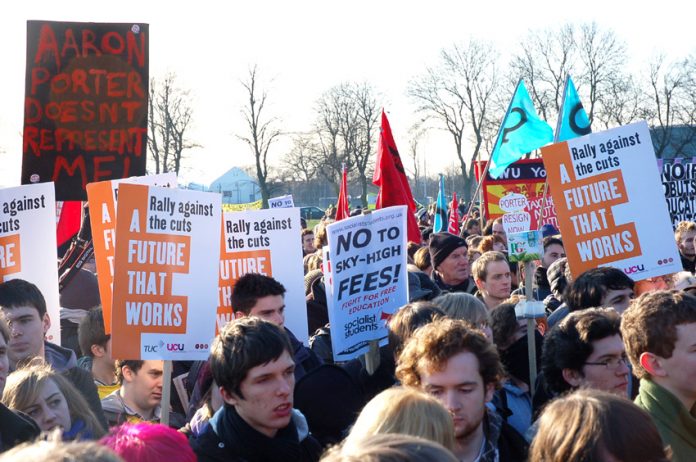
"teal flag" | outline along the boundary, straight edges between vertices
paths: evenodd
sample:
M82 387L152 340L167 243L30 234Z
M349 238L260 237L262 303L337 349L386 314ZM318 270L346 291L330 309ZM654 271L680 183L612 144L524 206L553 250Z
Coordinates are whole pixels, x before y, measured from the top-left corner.
M562 103L558 118L554 142L560 142L592 133L588 116L578 96L577 92L570 75L568 75L565 84Z
M448 225L447 202L445 194L445 185L444 176L440 174L439 190L436 203L436 209L434 219L433 233L447 232Z
M524 155L553 141L553 129L543 120L539 118L522 79L520 79L499 131L497 141L490 158L489 175L496 180L505 170L511 164L522 158Z

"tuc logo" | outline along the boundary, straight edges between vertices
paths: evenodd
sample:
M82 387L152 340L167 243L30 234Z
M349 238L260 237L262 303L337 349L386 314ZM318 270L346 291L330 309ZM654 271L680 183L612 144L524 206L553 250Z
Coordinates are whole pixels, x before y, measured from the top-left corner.
M160 340L159 344L151 345L144 345L143 347L143 351L147 353L157 353L161 347L162 348L164 346L164 342Z
M645 269L644 265L634 265L623 269L624 273L628 275L645 271Z

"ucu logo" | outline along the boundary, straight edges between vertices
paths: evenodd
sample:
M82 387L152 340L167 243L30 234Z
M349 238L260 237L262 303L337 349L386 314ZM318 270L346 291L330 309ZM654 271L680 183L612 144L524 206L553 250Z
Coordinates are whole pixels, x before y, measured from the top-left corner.
M645 265L636 265L626 268L623 269L626 275L641 272L645 271L644 266Z
M184 344L167 344L167 350L170 351L183 351L184 349Z

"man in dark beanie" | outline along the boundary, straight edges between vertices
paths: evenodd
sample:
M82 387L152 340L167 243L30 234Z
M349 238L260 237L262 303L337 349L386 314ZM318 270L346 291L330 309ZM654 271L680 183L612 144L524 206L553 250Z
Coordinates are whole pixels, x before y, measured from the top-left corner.
M472 294L476 292L476 286L471 276L467 254L468 248L465 240L455 235L448 233L432 233L430 240L429 247L432 265L433 269L432 274L432 278L436 285L444 292L464 292Z

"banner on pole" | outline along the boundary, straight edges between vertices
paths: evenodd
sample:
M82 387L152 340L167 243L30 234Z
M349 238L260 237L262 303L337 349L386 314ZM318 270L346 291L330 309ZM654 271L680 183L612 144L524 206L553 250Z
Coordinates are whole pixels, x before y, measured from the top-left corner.
M328 241L328 254L330 256L327 291L334 361L345 361L356 357L368 351L370 341L379 341L381 345L386 344L387 338L386 320L408 301L408 286L407 263L406 206L394 206L378 210L366 215L356 216L331 224L327 227Z
M221 216L221 194L130 184L119 185L117 212L113 304L112 311L112 357L133 359L204 360L208 357L210 344L214 336L219 248L210 244L219 240Z
M557 203L563 204L556 210L571 271L574 277L589 269L601 266L611 266L622 270L635 281L680 271L682 267L671 227L671 221L665 202L647 122L639 122L602 132L595 133L543 148L542 153L548 176L550 189Z
M527 200L526 206L521 210L515 210L515 212L526 212L529 216L529 226L525 230L539 230L543 224L549 223L558 229L555 206L552 196L548 191L545 206L543 197L546 174L542 159L524 159L511 164L496 180L488 174L481 185L484 192L484 206L485 214L488 220L493 220L504 215L507 211L502 199L510 194L521 195ZM480 161L475 164L476 177L478 182L485 169L487 161ZM541 223L542 207L545 207L544 214L544 223Z
M54 181L57 200L86 200L87 183L145 174L147 143L147 123L149 83L148 62L148 25L38 21L28 21L23 140L22 184Z
M299 208L281 208L239 212L227 212L223 214L219 267L219 281L216 329L220 329L232 319L233 311L230 298L236 281L246 273L258 273L275 279L285 287L285 326L300 340L307 344L309 335L308 331L301 244L300 240L301 229Z
M61 344L58 280L56 234L56 221L54 184L49 182L3 189L0 189L0 282L16 279L22 279L35 284L44 296L51 324L45 337L48 341Z
M161 174L92 183L87 184L87 192L90 211L90 223L92 230L93 248L105 328L107 334L111 332L111 321L115 250L117 197L119 184L125 183L177 188L176 174L172 172Z

